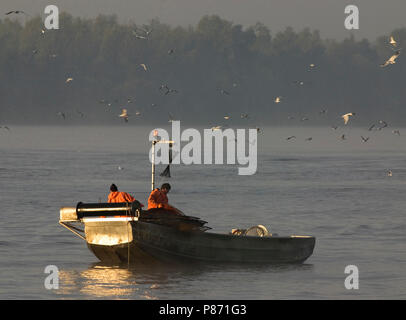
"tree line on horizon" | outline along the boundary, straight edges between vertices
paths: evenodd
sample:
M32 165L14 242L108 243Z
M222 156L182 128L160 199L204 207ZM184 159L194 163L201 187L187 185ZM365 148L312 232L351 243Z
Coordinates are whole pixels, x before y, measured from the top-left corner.
M169 119L180 120L191 124L214 125L233 123L241 125L293 124L301 125L300 119L307 118L313 125L326 125L341 124L340 115L354 111L353 124L363 126L381 120L400 126L406 123L406 92L403 88L404 62L401 54L395 64L382 68L381 64L406 42L406 28L396 29L389 35L382 35L372 42L366 39L357 40L351 35L342 41L321 38L319 31L306 28L297 32L290 27L275 33L260 22L248 27L228 21L216 15L206 15L193 27L170 26L154 19L147 24L119 24L116 16L101 15L93 19L74 17L67 13L61 13L59 30L45 30L41 17L32 18L23 23L8 18L0 20L0 124L120 124L124 120L118 116L123 108L128 109L129 120L127 124L167 124ZM391 34L397 40L397 47L392 46L388 41ZM275 103L275 97L280 97L280 103Z

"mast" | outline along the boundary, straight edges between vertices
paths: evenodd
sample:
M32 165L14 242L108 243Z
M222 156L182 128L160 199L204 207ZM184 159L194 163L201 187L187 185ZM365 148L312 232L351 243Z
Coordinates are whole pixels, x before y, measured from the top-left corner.
M174 141L172 140L153 140L152 143L152 151L151 160L152 164L151 181L151 190L154 190L155 184L155 145L158 143L168 143L171 148L174 143ZM155 138L158 134L157 130L155 130L154 132L154 136Z

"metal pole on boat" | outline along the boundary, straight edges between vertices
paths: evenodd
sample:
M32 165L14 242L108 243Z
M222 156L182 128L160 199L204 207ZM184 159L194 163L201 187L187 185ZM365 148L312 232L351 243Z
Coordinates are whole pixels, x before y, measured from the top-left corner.
M151 190L154 190L154 184L155 168L155 145L157 142L155 139L152 143L152 158L151 156L152 164L152 169L151 186Z
M169 141L165 140L153 140L152 143L152 153L151 157L152 167L151 186L151 190L154 190L154 185L155 185L154 181L155 175L155 145L158 143L166 143L170 145L171 147L174 143L174 141L170 140ZM158 132L156 129L154 132L154 137L156 137L158 136Z

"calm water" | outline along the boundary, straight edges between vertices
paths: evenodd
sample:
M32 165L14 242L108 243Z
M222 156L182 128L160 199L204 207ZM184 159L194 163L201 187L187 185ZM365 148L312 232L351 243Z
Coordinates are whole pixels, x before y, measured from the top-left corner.
M213 165L172 166L170 202L190 215L197 216L207 221L213 232L228 232L233 228L243 228L262 223L272 232L282 235L307 234L317 236L314 254L302 265L270 266L209 265L146 267L137 264L130 268L102 265L88 249L85 242L58 224L60 206L75 206L78 201L91 202L105 201L112 181L145 204L150 186L150 172L148 134L152 128L126 127L12 127L10 132L2 131L0 135L0 183L1 187L0 262L0 299L318 299L406 299L406 130L400 129L401 136L393 135L390 130L370 133L364 129L346 129L347 141L339 138L343 132L329 128L265 128L258 138L258 172L252 176L238 176L237 166ZM344 269L349 264L359 266L360 290L346 290ZM47 290L44 286L46 265L56 265L59 269L59 290ZM372 137L366 144L361 141L360 134ZM292 142L285 139L294 134L298 138ZM393 177L387 176L387 170L392 170ZM313 141L304 141L312 135Z

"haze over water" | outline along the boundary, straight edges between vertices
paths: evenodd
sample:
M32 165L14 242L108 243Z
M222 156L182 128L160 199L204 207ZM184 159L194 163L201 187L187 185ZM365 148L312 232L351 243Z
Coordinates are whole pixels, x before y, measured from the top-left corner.
M0 299L274 299L406 299L405 249L406 169L405 154L406 130L399 128L400 136L394 135L391 128L370 132L364 128L350 127L334 130L329 127L265 127L258 136L258 170L254 176L238 176L238 165L172 165L172 177L167 179L157 178L157 185L167 181L172 184L169 201L187 214L205 219L214 232L227 233L233 228L245 228L258 224L264 225L272 232L280 235L303 234L316 236L316 246L313 254L303 265L265 266L219 265L146 267L141 264L130 266L108 266L100 264L81 239L58 224L60 206L76 206L78 201L89 202L106 201L109 187L113 182L145 204L150 190L149 133L153 128L122 125L113 127L81 126L39 127L10 126L11 131L2 131L0 135L0 169L2 216L0 247ZM344 286L346 265L358 265L360 278L359 290L347 290ZM46 265L56 265L60 270L59 290L47 290L44 286ZM360 135L371 137L365 144ZM286 137L296 135L296 140L287 141ZM157 172L163 170L165 166L157 166ZM394 173L390 178L387 174L389 169ZM339 139L344 132L347 140ZM190 127L181 123L182 130ZM311 136L313 141L304 141Z

